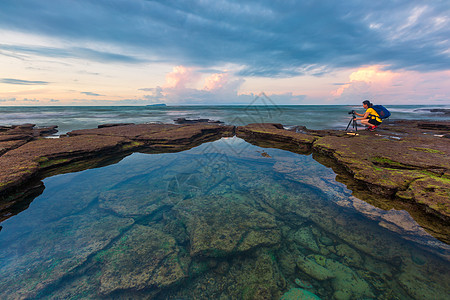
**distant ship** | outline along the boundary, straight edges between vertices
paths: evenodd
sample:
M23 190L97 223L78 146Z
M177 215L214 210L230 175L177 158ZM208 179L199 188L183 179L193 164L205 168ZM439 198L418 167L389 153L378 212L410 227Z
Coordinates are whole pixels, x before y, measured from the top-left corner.
M158 107L163 107L167 106L167 105L163 103L161 104L153 104L147 105L145 106Z

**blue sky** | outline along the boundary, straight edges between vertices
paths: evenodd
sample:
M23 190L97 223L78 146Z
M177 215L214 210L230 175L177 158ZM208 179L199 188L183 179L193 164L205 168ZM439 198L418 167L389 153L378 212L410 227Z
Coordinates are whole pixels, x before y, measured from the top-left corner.
M358 103L365 97L381 103L425 103L443 104L450 103L450 1L205 1L81 0L75 1L15 0L1 0L0 8L0 105L42 104L109 105L163 103L174 104L215 104L248 103L256 93L264 92L283 104L331 104Z

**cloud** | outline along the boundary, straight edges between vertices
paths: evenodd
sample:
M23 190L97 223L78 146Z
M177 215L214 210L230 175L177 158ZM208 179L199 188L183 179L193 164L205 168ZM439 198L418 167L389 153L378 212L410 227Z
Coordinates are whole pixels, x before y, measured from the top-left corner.
M192 68L188 68L184 66L180 65L173 68L173 71L167 74L166 77L166 82L163 86L163 88L168 89L184 89L188 83L195 81L198 77L199 76L194 73Z
M110 62L129 63L140 63L147 62L147 60L136 57L111 52L99 51L94 49L75 47L62 48L42 46L28 46L18 45L0 44L0 50L6 51L4 53L0 53L2 55L12 56L20 59L24 59L23 55L35 55L44 57L61 58L70 58L83 59L106 63Z
M0 5L0 29L32 33L88 46L79 48L71 46L66 48L7 46L15 47L17 51L82 58L107 62L112 61L136 62L142 59L137 55L128 55L123 53L140 53L147 60L165 61L169 63L209 68L231 64L239 67L236 76L288 77L305 74L319 76L338 68L357 68L367 64L388 66L392 70L438 71L450 69L450 1L403 0L395 1L355 1L336 2L323 0L311 1L238 1L224 0L214 2L204 1L130 1L114 0L46 1L22 0L20 6L13 0L1 0ZM103 49L122 49L116 52Z
M91 92L81 92L81 94L83 94L91 96L105 96L103 95Z
M399 75L391 71L385 71L381 70L383 66L374 65L376 66L370 66L358 69L357 71L351 73L349 77L350 82L345 84L337 84L342 86L332 92L332 96L341 96L345 90L351 87L356 88L356 86L365 87L371 86L375 86L379 89L384 88L391 84L394 78Z
M192 68L187 68L181 65L173 68L173 71L167 74L165 83L162 87L150 88L142 88L138 90L150 92L152 93L142 97L152 103L163 103L175 105L192 104L202 105L214 103L219 105L224 104L237 104L246 105L252 102L258 96L252 93L248 94L239 94L239 89L245 81L244 79L235 77L226 71L222 71L218 73L209 74L205 77L200 75L204 74L204 70ZM279 104L298 104L305 99L305 96L294 95L291 93L279 94L269 95ZM198 86L202 80L204 85L201 88L187 87L187 85Z
M16 100L16 98L9 98L5 99L0 99L0 102L15 102Z
M49 83L50 82L42 81L33 81L17 79L9 78L1 78L0 81L2 83L8 84L23 85L48 85Z
M450 82L450 71L442 71L422 73L415 71L395 71L384 70L383 66L376 65L365 67L355 70L349 74L349 82L342 84L336 84L340 86L331 92L334 101L341 103L355 103L355 99L361 100L366 99L374 99L379 102L397 104L418 104L448 101L448 97Z

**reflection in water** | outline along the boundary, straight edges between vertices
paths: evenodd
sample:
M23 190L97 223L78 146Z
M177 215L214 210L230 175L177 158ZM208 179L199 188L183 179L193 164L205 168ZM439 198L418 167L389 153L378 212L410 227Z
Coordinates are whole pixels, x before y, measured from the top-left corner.
M449 262L449 246L428 235L403 211L383 211L353 197L344 185L336 182L334 172L308 157L281 150L259 148L236 138L219 140L184 152L172 154L134 154L115 165L52 177L45 180L46 191L32 202L29 209L3 222L0 239L0 297L5 298L100 298L220 299L303 299L298 297L333 299L445 299L449 290Z

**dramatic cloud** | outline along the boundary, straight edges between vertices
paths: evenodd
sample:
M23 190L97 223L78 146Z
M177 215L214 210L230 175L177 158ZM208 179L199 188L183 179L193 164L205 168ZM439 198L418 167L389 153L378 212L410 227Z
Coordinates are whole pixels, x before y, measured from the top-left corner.
M0 29L33 33L66 41L70 46L66 48L38 47L9 44L1 46L20 52L85 58L94 60L136 62L144 60L154 60L191 66L213 67L231 64L238 66L237 74L243 76L289 77L304 74L320 76L336 68L355 68L367 65L384 65L393 70L403 69L421 71L436 71L450 69L450 1L403 0L395 1L352 1L336 2L323 0L311 1L274 1L270 0L252 1L166 1L81 0L77 1L21 0L19 6L15 0L1 0L0 5ZM74 43L80 43L80 48L74 47ZM118 51L111 51L107 49L121 49Z
M253 93L245 94L241 94L238 92L245 80L234 77L226 71L211 74L202 77L203 71L193 68L187 68L181 65L176 67L166 75L166 82L162 87L148 88L140 88L141 91L152 92L143 97L151 103L161 103L182 105L187 104L207 105L212 103L217 104L236 104L247 105L256 99L258 95ZM278 94L264 95L267 99L269 97L275 102L265 105L280 104L298 104L305 99L305 96L296 96L291 93ZM195 86L201 86L202 81L204 86L196 88ZM193 87L186 87L190 85Z
M341 96L343 92L351 86L360 85L366 86L371 85L375 85L379 88L387 88L391 84L393 79L400 75L394 73L390 71L384 71L380 70L381 66L371 66L362 68L350 74L349 78L350 82L346 84L342 84L342 86L335 91L331 92L335 96Z
M187 84L193 81L198 77L192 70L192 68L187 68L183 66L180 65L173 68L173 71L167 74L166 77L166 82L163 86L163 88L168 89L185 89Z
M448 95L446 91L442 86L450 86L450 71L442 71L422 73L415 71L394 72L387 70L383 70L382 66L375 65L361 68L356 70L349 75L349 82L336 84L339 87L331 93L336 101L342 103L352 103L357 99L361 101L364 99L375 99L378 103L405 104L442 103L448 102Z
M140 90L153 92L144 98L154 103L183 104L191 103L192 104L207 104L212 102L218 104L228 104L238 102L238 89L244 81L241 79L233 79L226 73L215 73L210 75L204 79L204 88L194 88L201 79L202 73L197 70L180 65L173 68L172 72L167 74L165 83L162 87L150 88L144 88ZM188 87L189 84L193 87Z
M49 84L49 82L43 81L31 81L18 79L6 78L1 78L0 81L0 83L10 84L19 85L45 85Z

